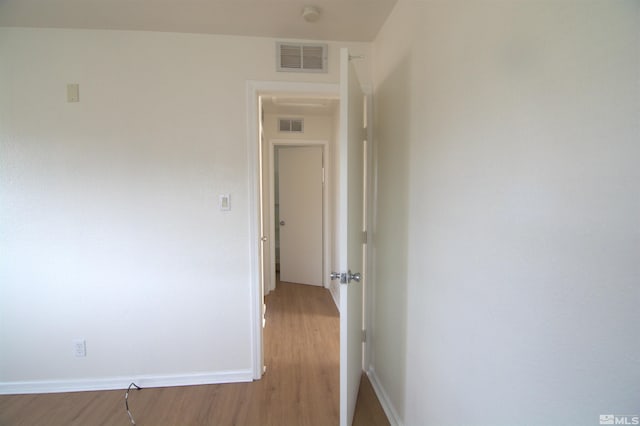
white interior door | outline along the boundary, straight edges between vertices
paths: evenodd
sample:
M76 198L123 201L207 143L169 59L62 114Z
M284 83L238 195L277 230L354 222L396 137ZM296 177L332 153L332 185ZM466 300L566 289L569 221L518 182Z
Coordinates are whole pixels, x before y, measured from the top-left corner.
M338 225L339 271L347 276L343 275L340 287L340 426L348 426L352 424L362 371L362 325L363 303L363 282L359 279L349 279L349 270L353 275L363 272L363 202L364 142L365 138L364 125L364 96L353 67L349 62L349 54L347 49L341 49L340 88L340 129L339 152L339 210Z
M318 146L308 147L278 147L278 181L279 215L278 219L280 244L280 280L289 282L323 286L323 203L322 148Z

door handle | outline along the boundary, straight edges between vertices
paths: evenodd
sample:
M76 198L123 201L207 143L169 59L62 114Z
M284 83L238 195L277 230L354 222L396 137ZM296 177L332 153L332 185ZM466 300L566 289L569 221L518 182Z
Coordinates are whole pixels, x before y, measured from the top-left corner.
M354 281L359 282L361 281L361 273L357 272L358 273L352 273L350 269L348 272L347 281L348 282Z

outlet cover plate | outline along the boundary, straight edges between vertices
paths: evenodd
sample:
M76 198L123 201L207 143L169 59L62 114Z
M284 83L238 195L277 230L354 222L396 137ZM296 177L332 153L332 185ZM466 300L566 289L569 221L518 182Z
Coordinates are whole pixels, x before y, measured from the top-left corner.
M74 339L73 342L73 348L75 357L79 358L86 357L86 340L82 339Z

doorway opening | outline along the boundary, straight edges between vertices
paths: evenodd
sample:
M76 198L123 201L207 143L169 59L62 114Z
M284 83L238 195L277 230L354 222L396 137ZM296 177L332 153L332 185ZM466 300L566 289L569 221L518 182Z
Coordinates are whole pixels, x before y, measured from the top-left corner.
M270 208L265 199L269 182L269 141L265 136L265 101L280 103L279 107L285 108L284 103L289 103L288 107L299 111L301 107L314 108L306 104L305 99L337 99L339 95L339 84L247 81L248 148L250 224L249 228L251 240L260 242L250 245L250 276L252 285L250 295L252 303L251 316L252 365L253 377L257 381L265 372L263 331L265 326L265 296L275 285L275 261L271 268L270 252L274 240L270 236L270 219L264 217L270 214ZM332 261L333 249L331 240L334 236L332 218L333 214L325 213L326 222L324 231L331 230L330 235L324 242L324 263ZM325 152L325 187L331 187L332 159L337 153L328 146ZM287 143L300 138L299 134L295 136L282 136L273 140L287 139ZM324 283L330 283L328 270L323 270ZM333 208L330 200L324 204L325 211ZM325 140L329 145L333 138L324 138L319 141ZM283 99L290 100L283 103Z
M334 297L338 294L338 285L330 280L330 267L335 252L334 239L333 209L337 207L332 198L333 187L337 184L332 167L334 157L338 153L332 147L332 143L337 143L339 110L339 84L313 83L267 82L248 81L247 86L248 124L249 184L250 238L260 244L250 246L251 263L250 274L252 283L250 296L253 306L251 310L252 354L253 378L257 380L261 378L265 370L264 359L265 295L274 288L276 282L275 259L271 261L271 254L275 254L275 242L271 225L275 213L271 213L269 187L270 165L272 149L279 145L300 145L300 140L305 140L309 144L323 147L323 161L325 177L325 188L324 192L322 282L323 286L335 286ZM330 103L335 111L335 119L331 120L331 133L327 136L313 136L313 120L304 122L304 134L294 133L287 134L275 132L275 136L268 137L267 126L278 126L277 117L294 118L301 116L301 111L305 110L304 116L318 116L319 110L328 108Z
M335 302L338 296L337 284L330 281L330 269L335 260L334 234L336 210L334 168L339 118L337 95L281 92L259 95L260 125L261 200L262 272L264 296L275 289L278 272L282 281L329 287ZM281 123L304 122L296 131L290 131Z
M259 379L266 370L279 375L279 367L292 350L281 352L283 347L294 348L303 343L321 337L326 340L314 343L315 350L312 356L306 358L302 349L294 351L304 364L301 374L315 376L318 365L325 369L319 375L329 378L333 396L327 400L327 411L334 413L337 421L339 405L339 346L338 283L330 280L331 267L336 263L335 228L337 205L334 199L337 183L335 161L339 132L339 105L337 85L305 85L305 91L256 90L252 102L258 112L256 117L258 133L255 140L257 147L257 196L260 209L257 227L260 233L258 276L260 280L260 351L257 358L260 366ZM325 312L317 323L310 325L317 331L312 336L288 336L293 326L287 326L285 334L275 331L283 328L280 303L286 299L291 303L291 293L310 298L306 302L291 304L303 309L309 305L310 312L287 318L296 323L307 324L319 308L310 302L323 300L334 306L325 307ZM308 290L299 289L302 283Z

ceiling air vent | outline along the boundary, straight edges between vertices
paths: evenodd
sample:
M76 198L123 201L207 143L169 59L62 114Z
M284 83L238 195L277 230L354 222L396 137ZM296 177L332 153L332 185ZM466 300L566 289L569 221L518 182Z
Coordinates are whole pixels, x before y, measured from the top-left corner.
M284 72L327 72L327 44L312 44L288 43L278 42L276 46L277 54L277 71Z
M279 132L290 132L303 133L303 119L280 118L279 121Z

